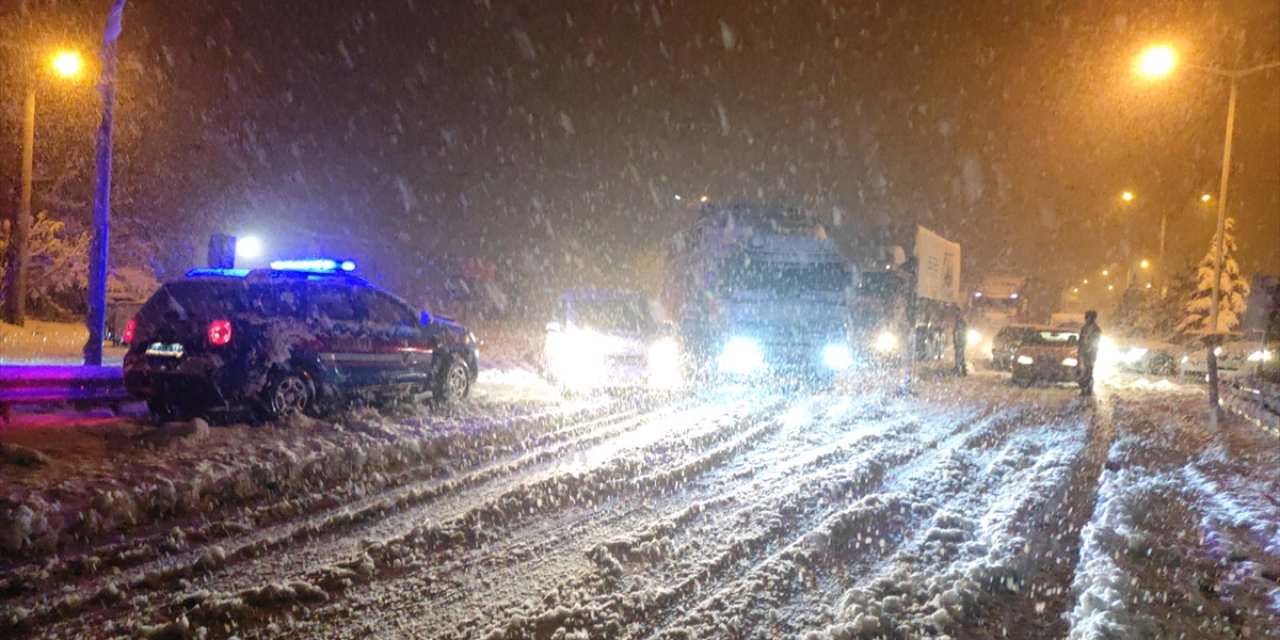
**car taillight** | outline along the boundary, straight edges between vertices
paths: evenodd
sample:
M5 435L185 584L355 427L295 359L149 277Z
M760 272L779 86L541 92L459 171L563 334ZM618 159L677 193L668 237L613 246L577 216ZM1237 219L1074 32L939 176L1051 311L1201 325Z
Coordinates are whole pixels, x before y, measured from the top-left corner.
M229 320L213 320L208 326L207 334L210 344L214 346L224 346L230 342L232 335L232 326Z
M122 342L128 344L132 343L135 335L136 325L136 319L131 318L126 325L122 335Z

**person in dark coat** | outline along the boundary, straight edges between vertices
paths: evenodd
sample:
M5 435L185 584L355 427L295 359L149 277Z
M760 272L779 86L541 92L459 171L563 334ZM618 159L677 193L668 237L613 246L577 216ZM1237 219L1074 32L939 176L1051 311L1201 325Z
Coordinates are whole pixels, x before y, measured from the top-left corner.
M955 355L956 373L961 376L967 376L966 353L968 328L963 311L957 308L955 318L953 329L953 344Z
M1081 396L1091 396L1093 392L1093 379L1094 369L1098 354L1102 332L1096 321L1098 312L1090 310L1085 313L1085 321L1081 328L1079 335L1078 360L1078 380Z

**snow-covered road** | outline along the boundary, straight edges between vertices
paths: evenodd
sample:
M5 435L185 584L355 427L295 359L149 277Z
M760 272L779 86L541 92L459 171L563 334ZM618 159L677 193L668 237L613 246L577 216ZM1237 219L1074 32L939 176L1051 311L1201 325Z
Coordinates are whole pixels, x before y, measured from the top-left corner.
M544 638L1004 638L1118 637L1261 638L1280 633L1280 446L1275 436L1237 418L1207 427L1201 388L1129 378L1113 380L1089 403L1065 389L1019 389L992 375L925 379L911 398L869 383L824 390L764 393L746 388L641 402L589 399L566 403L515 372L486 379L490 392L461 415L351 416L339 425L292 424L269 429L221 428L149 442L119 474L100 464L91 479L71 478L55 457L27 475L7 476L10 511L42 500L46 524L8 529L9 559L0 564L0 632L61 637ZM128 492L121 477L152 488L164 483L137 475L148 469L170 474L171 489ZM97 515L96 529L66 514L61 501ZM107 486L121 497L103 503L78 488Z

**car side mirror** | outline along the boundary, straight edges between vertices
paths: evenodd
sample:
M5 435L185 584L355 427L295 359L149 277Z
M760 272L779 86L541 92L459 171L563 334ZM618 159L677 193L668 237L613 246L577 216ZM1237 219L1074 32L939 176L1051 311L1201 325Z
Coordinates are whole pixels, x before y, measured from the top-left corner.
M429 311L424 310L420 312L419 323L422 326L427 326L431 324L433 320L433 318Z
M557 321L551 321L546 324L546 332L561 332L562 328L561 324Z

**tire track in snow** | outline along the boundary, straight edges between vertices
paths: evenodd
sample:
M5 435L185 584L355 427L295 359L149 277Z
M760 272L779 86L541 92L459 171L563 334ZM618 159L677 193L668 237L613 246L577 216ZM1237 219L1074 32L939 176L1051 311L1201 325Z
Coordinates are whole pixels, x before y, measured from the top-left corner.
M301 508L281 509L278 503L258 506L256 512L279 510L292 514L301 511L302 517L284 518L282 523L261 528L239 524L244 518L232 515L225 525L226 537L200 538L201 545L184 552L160 556L155 560L138 559L134 553L124 556L136 562L107 564L113 570L105 576L95 572L75 586L66 585L66 572L43 576L45 580L57 579L62 582L60 591L72 594L61 598L42 595L6 607L26 610L24 626L28 627L70 616L79 608L119 603L121 592L149 592L202 572L232 568L238 563L259 559L269 553L303 539L342 534L347 529L378 518L401 508L474 486L520 468L531 466L577 446L586 446L617 433L642 426L645 417L629 407L607 407L602 411L551 412L511 425L510 421L499 417L464 440L448 437L438 453L450 460L462 460L461 473L429 464L406 470L386 492L364 497L358 489L347 496L348 501L318 500L311 512ZM152 538L126 542L129 548L156 544ZM217 522L204 526L205 530L218 528Z
M294 549L285 546L280 557L268 558L272 580L319 586L318 590L343 590L352 583L373 579L378 572L396 573L406 557L424 558L489 544L502 527L584 502L597 502L622 494L671 484L695 476L723 461L769 431L769 425L758 413L752 424L724 418L723 409L711 411L705 405L682 413L638 418L640 424L620 434L638 436L633 446L622 448L631 455L587 462L586 470L557 466L534 474L534 478L502 475L507 487L478 503L474 491L459 495L463 497L455 513L431 524L420 524L426 515L404 518L405 509L392 516L406 522L395 534L372 541L347 534L341 541L344 547L364 548L343 561L320 567L304 562L294 564ZM230 611L248 618L254 617L242 610L246 599L260 600L257 587L234 587L245 580L241 576L229 575L229 581L215 577L197 581L187 596L169 600L168 607L152 601L151 606L163 606L162 618L173 612L189 611L192 617L211 621ZM700 415L701 423L682 440L687 448L706 454L690 460L675 446L654 434L644 436L642 426L653 427L655 422L677 423L680 415ZM665 449L674 451L676 462L652 474L640 475L648 462L659 460ZM756 407L743 408L740 402L737 412L756 413ZM229 585L239 590L224 589Z

